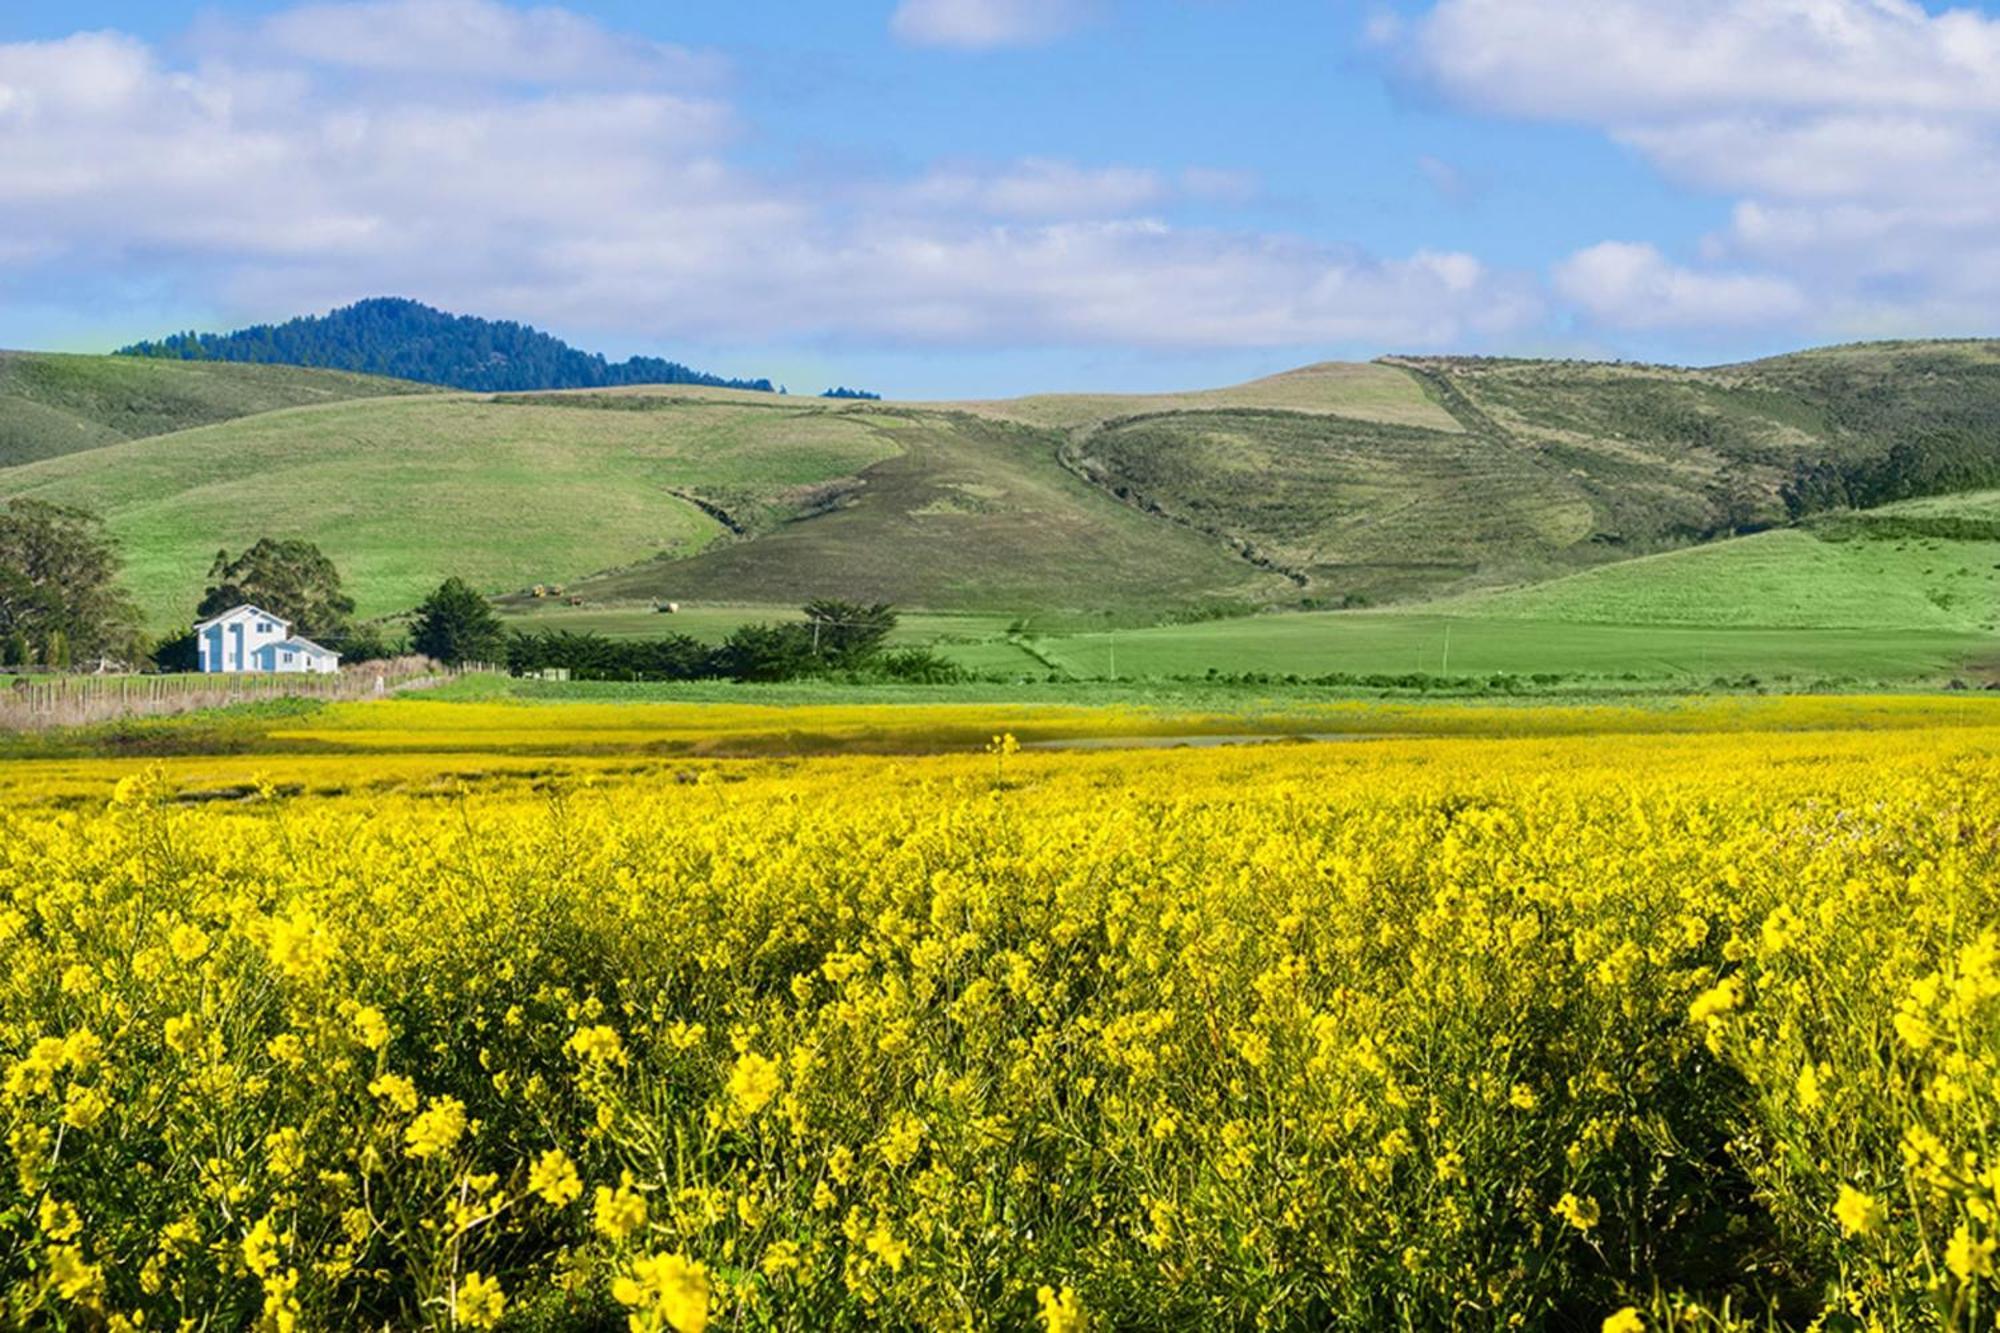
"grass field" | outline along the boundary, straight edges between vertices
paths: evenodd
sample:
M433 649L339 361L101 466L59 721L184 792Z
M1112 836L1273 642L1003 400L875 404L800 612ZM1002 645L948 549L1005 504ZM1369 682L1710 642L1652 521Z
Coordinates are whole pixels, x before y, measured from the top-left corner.
M1968 673L1985 678L2000 659L2000 493L1977 492L1897 504L1803 528L1772 531L1622 562L1526 587L1443 599L1407 610L1302 614L1031 639L1034 654L1065 672L1099 678L1116 670L1130 676L1257 672L1286 673L1578 674L1702 685L1718 677L1875 682L1932 681ZM980 659L970 645L957 650L969 666Z
M1948 630L1767 628L1727 626L1607 625L1498 616L1438 615L1395 612L1298 613L1139 630L1057 636L1031 641L1035 653L1063 671L1083 677L1199 676L1205 672L1317 675L1332 673L1484 676L1495 673L1625 677L1701 688L1717 677L1862 683L1932 681L1966 672L2000 646L1990 635Z
M0 468L285 408L359 398L434 392L427 386L344 373L273 366L167 362L129 358L0 352Z
M441 396L356 403L271 414L0 472L0 491L93 505L125 547L128 571L149 625L162 630L188 620L216 548L240 549L264 533L312 538L336 561L364 617L403 610L453 572L493 592L570 579L612 566L698 550L726 530L682 493L762 494L773 499L864 468L891 451L865 426L829 415L804 418L723 409L672 414L588 412Z
M0 1056L15 1169L0 1174L0 1210L19 1239L0 1253L0 1298L23 1327L287 1326L501 1329L502 1333L895 1327L1595 1329L1948 1328L1992 1308L1990 1150L2000 1126L2000 700L1823 698L1714 701L1642 708L1332 706L1295 719L1355 740L1191 751L1040 752L990 744L1003 727L1023 741L1243 726L1243 718L1123 709L647 707L404 700L261 716L277 750L148 759L20 759L0 766L0 868L15 926L0 935Z
M1458 598L1432 605L1439 612L1563 622L1777 629L1888 629L1988 633L2000 628L2000 539L1964 541L1931 538L1826 540L1807 530L1781 530L1628 562L1513 591Z

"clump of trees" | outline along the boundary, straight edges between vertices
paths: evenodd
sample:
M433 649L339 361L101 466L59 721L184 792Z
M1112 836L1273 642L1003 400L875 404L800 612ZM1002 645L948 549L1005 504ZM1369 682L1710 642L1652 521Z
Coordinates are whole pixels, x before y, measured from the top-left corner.
M276 539L266 536L232 558L226 549L218 551L209 571L207 585L194 613L196 623L247 602L292 623L293 633L339 652L346 664L394 657L400 648L376 627L354 623L355 602L345 591L337 566L312 542L302 539ZM153 660L165 670L193 671L198 667L198 648L192 628L157 645Z
M466 662L496 662L506 654L506 635L503 625L484 596L459 577L449 578L417 607L410 637L412 651L450 665Z
M803 607L804 621L741 625L719 645L678 634L646 639L611 639L598 634L557 631L512 634L504 649L509 670L518 675L563 669L574 680L675 681L722 679L751 682L770 682L820 676L847 676L939 684L962 678L961 668L926 649L886 651L886 640L897 624L897 614L889 604L868 605L837 599L817 599Z
M264 536L232 560L226 549L218 551L208 575L208 585L195 611L198 622L248 602L292 622L295 633L333 647L331 640L347 633L356 605L343 589L341 577L334 563L313 543L302 539L278 540Z
M278 325L260 325L225 334L186 332L121 348L118 354L163 359L224 361L308 366L388 376L483 392L589 388L645 384L706 385L769 392L774 388L768 378L736 379L701 372L676 362L640 356L618 363L578 350L550 335L519 323L453 315L404 298L371 298L320 316L299 317Z
M96 515L80 509L22 497L0 506L0 665L12 667L40 666L58 670L106 657L124 661L136 659L141 647L136 610L119 582L120 558Z
M1823 459L1798 463L1780 491L1789 516L1795 520L1814 514L1843 508L1867 509L1906 499L1990 487L2000 483L2000 452L1990 440L1968 431L1940 430L1900 440L1883 455L1856 459Z

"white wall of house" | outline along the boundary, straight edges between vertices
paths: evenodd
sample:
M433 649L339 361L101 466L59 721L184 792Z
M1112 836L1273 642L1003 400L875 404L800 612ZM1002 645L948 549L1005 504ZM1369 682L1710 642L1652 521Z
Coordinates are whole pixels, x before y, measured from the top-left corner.
M289 638L277 643L264 645L252 653L253 670L269 673L319 673L332 672L338 670L338 654L308 640Z
M262 669L255 665L255 656L260 650L290 638L290 624L282 619L257 607L246 604L196 625L199 665L201 672L246 672Z

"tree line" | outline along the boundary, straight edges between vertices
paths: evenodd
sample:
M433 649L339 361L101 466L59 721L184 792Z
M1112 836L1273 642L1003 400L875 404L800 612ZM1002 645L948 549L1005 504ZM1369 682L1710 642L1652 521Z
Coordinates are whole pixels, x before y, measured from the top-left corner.
M380 375L474 391L495 392L612 387L639 384L697 385L774 392L769 378L734 379L701 372L680 363L653 357L634 357L616 364L521 323L454 315L402 298L373 298L317 316L252 327L225 334L185 332L120 348L120 356L280 364Z
M1826 458L1798 463L1780 491L1788 515L1794 520L1836 509L1868 509L1906 499L2000 486L2000 451L1992 440L1963 430L1939 430L1898 441L1884 454L1861 458Z
M572 680L651 681L731 680L741 682L771 682L827 676L919 683L946 683L964 678L961 667L925 648L889 651L886 641L898 622L894 609L886 604L867 605L838 599L816 599L802 607L803 621L740 625L718 645L680 634L641 639L613 639L597 634L566 631L516 632L505 638L505 665L515 675L535 675L559 669Z

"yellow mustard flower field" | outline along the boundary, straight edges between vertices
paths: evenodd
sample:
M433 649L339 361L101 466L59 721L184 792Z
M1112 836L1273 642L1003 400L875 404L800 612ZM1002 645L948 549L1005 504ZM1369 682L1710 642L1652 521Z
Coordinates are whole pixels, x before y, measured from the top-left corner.
M292 753L0 763L0 1324L55 1329L981 1329L1994 1328L2000 1293L2000 710L1956 703L1818 700L1661 727L1639 716L1472 734L1185 750L1032 751L1005 734L952 753L708 758L646 752L525 755L489 739L532 713L431 702L334 713Z

